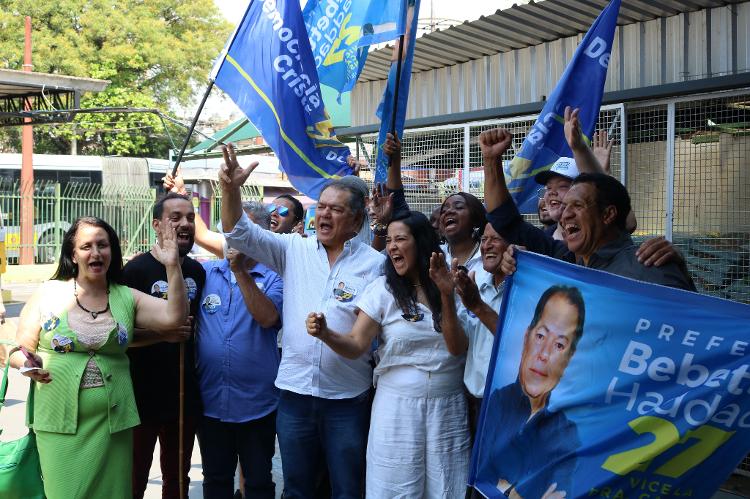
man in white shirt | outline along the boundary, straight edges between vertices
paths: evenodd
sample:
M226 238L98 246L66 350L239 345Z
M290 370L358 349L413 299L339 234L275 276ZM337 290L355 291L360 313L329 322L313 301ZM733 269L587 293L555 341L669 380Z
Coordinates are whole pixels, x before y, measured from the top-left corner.
M501 265L503 255L508 246L507 242L493 229L491 225L487 224L481 237L480 246L482 268L468 274L462 271L453 271L457 293L461 298L463 307L458 307L458 318L469 339L469 344L464 374L464 384L469 394L469 407L470 426L473 437L476 428L479 411L481 405L498 318L498 312L502 299L506 275L502 272Z
M239 167L232 146L223 147L225 162L219 175L223 191L222 210L222 225L228 245L279 273L284 281L282 358L275 384L281 391L277 420L277 428L284 478L284 496L290 498L314 496L317 465L322 458L327 464L334 498L362 497L365 455L369 416L369 391L372 384L372 372L369 353L353 360L339 356L317 339L307 334L305 323L307 315L313 311L325 313L329 328L348 334L355 321L358 301L366 285L383 273L384 256L355 238L365 216L364 198L361 191L344 182L333 181L321 192L315 215L316 236L304 238L297 234L275 234L257 227L241 212L240 187L258 163L244 169Z

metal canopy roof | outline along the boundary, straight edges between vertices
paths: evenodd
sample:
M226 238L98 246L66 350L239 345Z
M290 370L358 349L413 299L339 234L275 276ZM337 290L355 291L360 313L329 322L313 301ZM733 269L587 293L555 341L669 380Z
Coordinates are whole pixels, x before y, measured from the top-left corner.
M442 31L438 30L417 39L414 55L413 72L419 72L453 65L500 53L535 45L585 32L609 1L605 0L545 0L522 5L516 5L470 22L465 22ZM618 25L626 25L703 9L723 6L742 2L747 0L622 0L618 21ZM387 79L393 48L389 46L369 53L367 62L358 81L382 80Z
M61 118L53 113L42 116L33 116L25 111L62 111L78 107L78 98L80 93L88 91L98 92L104 90L110 81L53 74L29 72L5 69L0 69L0 126L19 125L24 123L24 117L32 119L31 124L39 122L50 122Z

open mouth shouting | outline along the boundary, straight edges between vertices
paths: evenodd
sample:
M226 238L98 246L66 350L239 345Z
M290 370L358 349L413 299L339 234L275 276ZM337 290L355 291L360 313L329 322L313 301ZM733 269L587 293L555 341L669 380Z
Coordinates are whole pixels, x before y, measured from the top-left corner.
M322 235L327 235L331 234L333 230L333 226L330 222L326 221L319 221L319 223L317 227L316 228L316 232Z
M178 230L176 233L176 238L178 245L192 245L193 237L189 230Z
M88 266L91 270L95 272L100 272L104 270L104 262L100 261L91 261Z

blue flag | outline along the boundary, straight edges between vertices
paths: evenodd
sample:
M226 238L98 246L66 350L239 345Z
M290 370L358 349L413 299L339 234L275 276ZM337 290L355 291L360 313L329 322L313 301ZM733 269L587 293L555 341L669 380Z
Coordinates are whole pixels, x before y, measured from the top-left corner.
M620 0L612 0L594 22L577 49L555 88L546 102L541 113L525 139L520 150L505 171L506 181L515 202L522 213L537 213L537 192L539 188L533 177L541 171L548 170L560 156L572 157L572 153L564 137L564 110L566 106L580 109L579 117L583 133L589 141L597 123L620 4Z
M336 1L324 0L308 0L303 15L316 65L321 83L338 91L340 100L341 94L352 90L366 61L369 45L383 42L397 38L404 30L401 11L404 0L340 0Z
M323 101L314 61L298 0L252 0L241 22L216 65L212 74L216 84L228 94L259 131L275 153L294 187L313 199L317 199L321 190L330 179L353 173L346 160L351 151L338 140Z
M395 129L398 137L402 138L406 114L415 42L418 24L418 16L420 4L420 0L404 0L406 4L403 20L406 30L404 36L404 47L400 78L398 88L398 101L396 105ZM399 49L399 43L393 49L393 54L391 66L385 91L377 112L377 116L381 121L381 125L378 139L375 172L375 183L385 183L389 161L389 157L383 153L382 147L386 139L386 134L391 132L394 109L394 104L398 65Z
M571 498L710 497L750 450L750 306L713 297L642 282L520 251L516 271L505 287L472 458L469 482L487 498L504 498L512 490L522 497L541 497L551 490Z

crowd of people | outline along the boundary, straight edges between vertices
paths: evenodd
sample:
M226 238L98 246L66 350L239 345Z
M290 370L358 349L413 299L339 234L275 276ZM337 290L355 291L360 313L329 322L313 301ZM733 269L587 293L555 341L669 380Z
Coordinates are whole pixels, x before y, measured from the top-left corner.
M511 133L500 128L483 132L479 138L485 172L484 202L466 191L452 194L428 216L409 209L401 180L401 142L390 134L383 149L392 159L385 185L371 190L356 176L328 182L316 203L314 236L302 233L303 207L295 197L284 195L267 204L241 201L240 189L257 164L241 168L232 146L226 146L219 178L222 190L221 232L212 232L195 212L180 175L164 179L168 193L155 204L152 223L158 243L123 266L118 236L103 219L79 218L65 235L57 271L34 295L22 312L17 341L26 349L13 355L11 362L33 380L28 423L36 433L47 498L143 497L156 441L159 445L164 498L175 498L186 493L194 438L197 433L203 466L205 498L273 498L280 487L285 498L463 497L466 492L469 465L506 277L515 271L514 245L587 267L683 289L695 289L680 254L661 237L637 247L629 236L636 224L627 190L607 172L611 143L597 135L593 151L582 138L575 109L565 112L565 133L573 154L538 176L540 229L522 219L505 183L500 161L512 142ZM528 407L529 422L544 410L549 392L513 384L518 403ZM544 320L545 303L578 302L566 290L555 289L543 303L535 320ZM270 471L278 438L284 483L275 485ZM219 258L200 264L188 255L195 242ZM543 465L544 455L527 452L516 462L526 470ZM498 489L514 498L513 477L498 476ZM233 489L238 461L243 478L240 492ZM530 343L523 355L547 359Z

